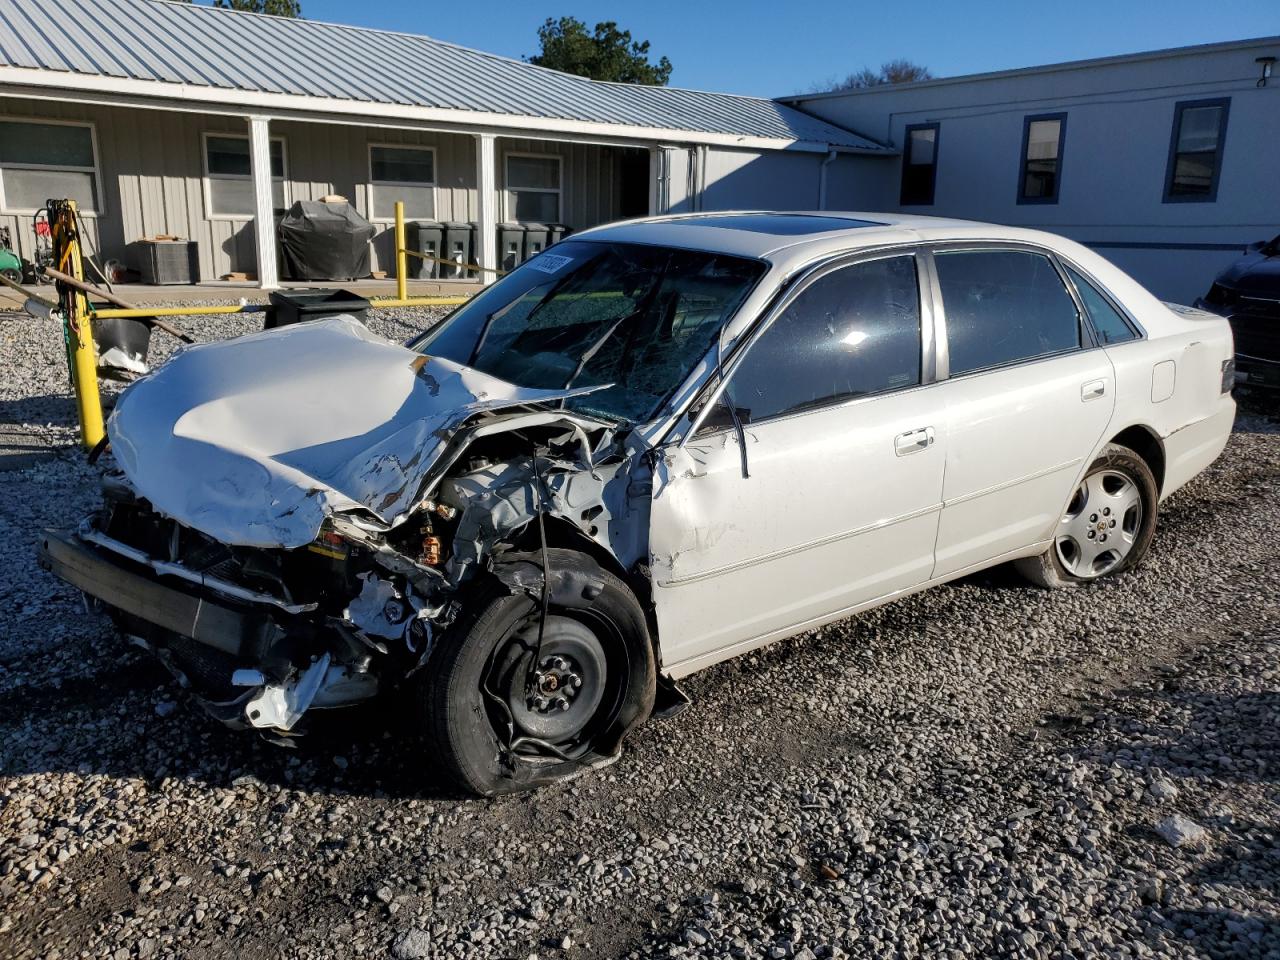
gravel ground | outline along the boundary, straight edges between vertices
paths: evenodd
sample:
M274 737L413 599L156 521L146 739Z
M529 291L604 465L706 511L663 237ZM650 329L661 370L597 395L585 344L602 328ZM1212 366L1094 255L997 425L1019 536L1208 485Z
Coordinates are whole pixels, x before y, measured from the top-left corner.
M346 714L288 753L208 721L153 661L119 642L103 618L83 615L79 598L34 565L37 529L66 523L92 508L96 475L68 445L75 439L57 335L27 319L0 319L3 418L61 453L38 467L2 475L0 609L0 957L770 957L1280 957L1280 482L1280 422L1246 409L1223 459L1166 504L1151 557L1139 572L1084 590L1042 593L1000 569L916 596L704 672L686 683L695 705L680 717L644 726L616 765L528 797L462 801L441 791L385 714ZM234 335L249 324L206 317L189 324L202 337ZM424 320L408 312L374 321L381 332L400 337Z

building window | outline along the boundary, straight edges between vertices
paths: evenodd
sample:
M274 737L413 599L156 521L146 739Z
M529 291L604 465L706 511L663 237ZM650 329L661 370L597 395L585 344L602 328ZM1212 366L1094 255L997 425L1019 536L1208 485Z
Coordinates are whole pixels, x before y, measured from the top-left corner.
M906 128L900 199L900 205L932 205L934 201L939 123L909 125Z
M435 219L435 154L432 148L383 145L370 145L370 188L369 205L371 220L393 221L395 201L403 201L406 219Z
M1230 99L1223 99L1188 101L1176 104L1164 196L1164 202L1210 202L1215 201L1221 167Z
M206 209L210 219L245 219L254 217L255 205L249 139L246 135L224 134L205 134L205 163ZM286 169L284 141L279 138L272 138L269 143L272 180L273 205L277 210L286 207L285 185Z
M97 159L93 126L88 124L36 121L0 120L0 209L12 214L31 214L44 207L49 199L73 198L83 213L100 213Z
M562 221L561 200L561 158L557 156L518 154L507 154L505 161L506 203L506 218L520 222L557 223Z
M1063 143L1065 129L1066 113L1048 115L1029 116L1025 119L1022 151L1021 176L1018 200L1022 203L1054 203L1058 202L1062 165Z

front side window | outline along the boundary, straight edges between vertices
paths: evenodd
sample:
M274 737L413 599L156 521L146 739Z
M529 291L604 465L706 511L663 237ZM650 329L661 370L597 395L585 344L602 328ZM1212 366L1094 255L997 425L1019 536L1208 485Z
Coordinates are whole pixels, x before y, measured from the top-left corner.
M1019 201L1025 203L1056 203L1058 199L1062 160L1063 138L1066 119L1066 114L1030 116L1025 120L1024 131Z
M520 386L552 390L603 384L603 389L566 401L569 408L633 423L647 421L710 351L722 329L766 270L764 262L706 252L644 245L567 241L530 260L460 308L451 318L410 345L417 350L461 363Z
M1137 339L1138 334L1107 297L1102 294L1094 285L1071 267L1067 266L1065 268L1084 305L1088 319L1099 343L1106 345L1115 344Z
M396 200L404 202L405 216L410 219L435 219L435 182L434 151L426 148L372 145L370 149L370 213L373 220L393 220Z
M205 136L205 152L208 210L210 217L233 218L252 218L255 213L255 207L250 142L247 136L221 134ZM284 143L279 139L272 139L269 144L272 179L273 207L280 209L286 206L284 183L286 174Z
M820 278L800 293L755 341L734 371L727 389L738 415L746 423L817 408L844 400L918 385L921 380L921 319L915 257L899 256L844 267Z
M900 205L933 205L936 176L939 123L910 125L906 127L900 197Z
M984 250L974 251L936 252L935 261L945 313L951 376L1080 348L1080 319L1074 302L1052 261L1044 254L1022 251Z
M30 214L44 207L50 198L68 198L76 200L80 211L91 213L99 212L98 176L92 126L88 125L8 120L0 120L0 197L5 213Z
M557 156L509 154L506 159L507 218L519 222L558 223L562 222L561 199L561 158Z
M1229 103L1228 99L1183 102L1176 104L1164 200L1168 202L1210 202L1215 201L1222 160Z

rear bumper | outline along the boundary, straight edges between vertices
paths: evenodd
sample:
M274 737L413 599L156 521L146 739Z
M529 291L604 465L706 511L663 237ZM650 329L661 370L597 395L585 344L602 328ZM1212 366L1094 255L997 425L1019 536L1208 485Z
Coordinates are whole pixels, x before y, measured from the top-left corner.
M1280 361L1243 354L1235 354L1236 382L1240 385L1261 388L1280 389Z
M94 548L70 532L45 530L39 553L41 565L80 590L112 607L159 627L235 656L264 648L263 644L282 631L265 613L241 610L203 597L193 590L160 582L152 571L142 572L128 561Z

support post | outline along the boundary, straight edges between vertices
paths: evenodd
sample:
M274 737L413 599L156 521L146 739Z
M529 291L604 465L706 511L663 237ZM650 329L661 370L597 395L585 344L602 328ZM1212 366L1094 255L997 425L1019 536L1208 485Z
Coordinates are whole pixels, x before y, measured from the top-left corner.
M407 274L406 235L404 215L404 205L402 201L396 201L394 205L394 220L395 226L394 235L396 251L396 267L397 299L402 300L407 299Z
M269 121L266 117L248 116L251 165L254 189L255 209L254 223L257 257L258 286L266 291L279 288L277 264L276 233L274 219L273 183L270 152Z
M476 134L477 172L477 221L478 225L477 248L474 252L477 265L488 270L479 271L481 283L486 285L494 281L495 275L491 271L498 268L497 245L497 199L495 165L495 137L491 134Z

